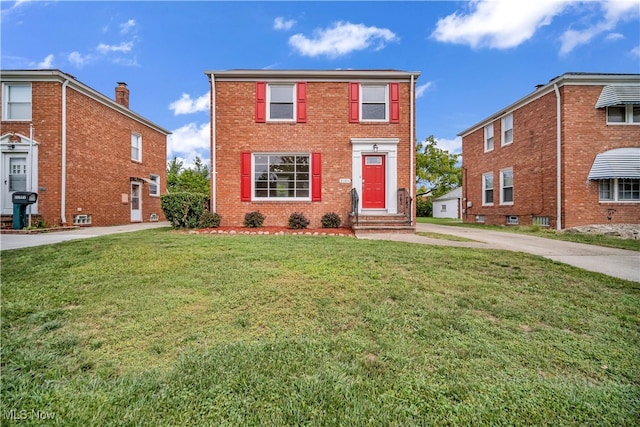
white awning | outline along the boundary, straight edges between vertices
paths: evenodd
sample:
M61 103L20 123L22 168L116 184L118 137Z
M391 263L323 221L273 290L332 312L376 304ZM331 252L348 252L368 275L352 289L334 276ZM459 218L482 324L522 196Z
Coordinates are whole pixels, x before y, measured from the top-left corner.
M628 147L615 149L604 152L597 155L588 176L588 180L596 180L616 178L621 178L640 179L640 147Z
M615 105L632 104L640 104L640 84L636 85L609 85L604 87L594 108L602 108Z

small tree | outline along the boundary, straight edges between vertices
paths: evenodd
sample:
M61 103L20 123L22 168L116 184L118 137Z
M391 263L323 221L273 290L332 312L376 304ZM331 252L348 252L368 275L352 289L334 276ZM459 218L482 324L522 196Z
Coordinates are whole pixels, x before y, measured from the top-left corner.
M416 154L417 184L428 184L428 187L432 189L432 196L437 197L442 195L461 185L462 175L462 169L459 163L460 154L451 154L446 150L438 148L436 139L431 135L422 143L418 143L416 150Z
M205 211L209 201L209 197L202 194L184 192L167 194L161 196L161 206L166 218L174 228L194 228L198 227L202 216Z
M175 157L167 163L167 189L169 193L176 192L188 192L206 195L210 195L209 171L208 167L202 161L197 155L192 168L184 168L184 162Z

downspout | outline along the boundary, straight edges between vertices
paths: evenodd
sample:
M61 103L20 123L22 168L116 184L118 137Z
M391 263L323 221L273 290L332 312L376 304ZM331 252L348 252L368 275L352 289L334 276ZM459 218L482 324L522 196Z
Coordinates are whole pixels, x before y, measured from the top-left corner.
M211 211L215 213L217 209L217 180L216 157L216 105L215 82L215 78L214 73L210 74L211 89L210 103L211 101L211 121L210 125L211 129L211 142L210 147L211 151L210 155L211 167L211 173L210 177L211 181Z
M414 195L415 179L414 174L415 170L414 159L415 144L414 137L414 112L415 100L414 85L415 83L413 74L411 74L411 81L410 90L411 94L410 99L411 99L410 114L410 178L409 188L411 201L413 199Z
M60 211L61 218L61 224L63 225L67 223L65 214L66 210L66 176L67 164L66 159L67 137L67 118L66 91L69 81L67 78L62 85L62 112L61 135L61 213Z
M562 195L561 170L562 166L561 157L561 144L562 140L561 135L561 102L560 93L556 82L554 84L554 90L556 95L557 113L556 127L557 137L557 151L556 156L557 160L556 193L556 203L557 207L556 220L556 230L562 230Z

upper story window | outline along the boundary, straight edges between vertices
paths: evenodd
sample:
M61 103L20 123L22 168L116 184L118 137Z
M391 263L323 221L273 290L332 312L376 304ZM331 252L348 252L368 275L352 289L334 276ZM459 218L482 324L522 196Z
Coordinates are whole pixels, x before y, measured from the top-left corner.
M492 151L494 148L494 128L493 123L486 126L485 125L484 132L484 150L485 152Z
M160 196L160 176L155 174L151 174L150 176L149 195L152 196Z
M388 113L388 90L387 85L361 85L361 103L360 108L362 121L387 121Z
M493 181L493 173L489 172L482 175L482 205L493 205L494 184Z
M630 104L626 105L607 106L607 124L640 124L640 105L634 104Z
M507 145L513 143L513 114L510 114L502 118L501 122L502 136L501 141L501 145Z
M400 123L400 88L399 83L395 82L387 83L357 83L353 82L349 84L349 123L368 122L375 122L396 123Z
M3 120L30 121L32 118L32 88L30 83L7 83L3 85Z
M133 132L131 135L131 158L133 161L142 162L142 136Z
M500 185L501 189L500 198L500 204L507 205L513 204L514 200L514 190L513 169L509 168L500 171Z
M295 119L294 113L295 109L295 84L267 84L267 99L268 104L267 115L268 113L267 120L278 121L294 121Z

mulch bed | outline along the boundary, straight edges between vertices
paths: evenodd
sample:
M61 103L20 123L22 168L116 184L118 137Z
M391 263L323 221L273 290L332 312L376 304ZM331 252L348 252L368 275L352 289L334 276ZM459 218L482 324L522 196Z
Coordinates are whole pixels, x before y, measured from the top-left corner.
M350 228L309 228L300 230L290 229L286 227L282 227L266 226L257 228L253 228L226 226L222 226L215 228L197 229L189 231L190 233L201 234L225 234L236 235L240 234L251 235L304 235L327 236L346 236L355 237L354 231Z

